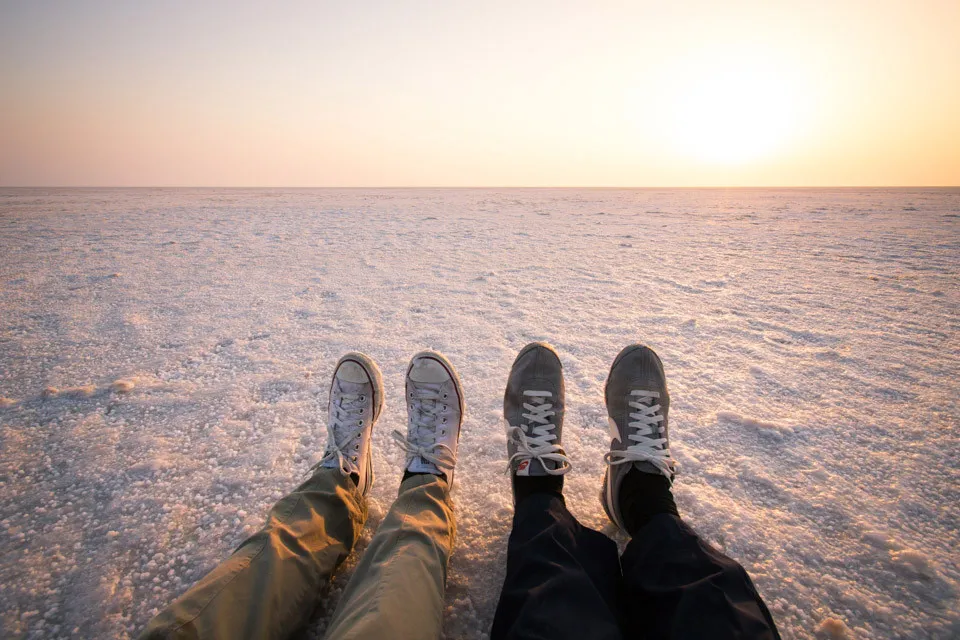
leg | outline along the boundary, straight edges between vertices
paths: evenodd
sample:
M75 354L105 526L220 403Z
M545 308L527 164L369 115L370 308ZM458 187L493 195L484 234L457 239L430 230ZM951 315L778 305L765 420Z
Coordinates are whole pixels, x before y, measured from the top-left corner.
M342 560L350 553L365 521L366 508L353 480L336 469L323 468L273 507L264 528L241 544L233 554L153 619L142 634L141 639L166 638L285 638L304 623L313 611L319 591Z
M366 519L365 496L372 483L371 431L383 407L383 389L380 370L369 357L352 351L338 361L332 378L328 406L328 444L317 473L272 508L266 526L239 546L235 553L154 618L143 633L142 638L286 638L305 622L315 608L318 592L353 547Z
M395 433L408 455L398 497L367 549L344 593L327 631L326 639L363 638L385 638L437 640L441 635L447 566L454 542L455 524L449 492L453 479L464 406L462 388L454 366L440 353L425 351L414 356L408 368L405 387L408 404L408 437Z
M635 638L779 638L774 622L742 566L705 543L680 519L671 490L676 467L669 448L669 396L662 361L651 348L636 343L623 349L613 362L604 391L613 437L606 459L609 466L603 482L601 501L611 520L632 537L621 561L625 587L627 628Z
M491 638L619 638L620 634L616 604L620 573L616 544L602 534L581 526L566 508L562 495L563 477L572 468L562 445L562 429L565 410L565 392L561 360L555 350L547 343L532 343L520 350L512 366L504 396L504 417L509 426L507 447L510 462L515 509L513 529L508 544L507 573L491 632Z
M344 592L326 634L328 640L354 638L438 639L441 633L447 565L454 544L455 524L447 482L444 477L431 474L419 474L402 481L397 499L372 540Z
M632 635L650 638L772 639L780 637L772 617L744 569L736 562L705 542L675 514L661 513L654 516L635 533L622 558L626 596L630 602L629 619Z
M508 543L507 572L491 633L491 639L540 638L554 640L565 638L622 638L617 616L617 604L620 573L616 544L604 535L580 525L567 509L559 493L541 492L523 497L516 507L513 530Z

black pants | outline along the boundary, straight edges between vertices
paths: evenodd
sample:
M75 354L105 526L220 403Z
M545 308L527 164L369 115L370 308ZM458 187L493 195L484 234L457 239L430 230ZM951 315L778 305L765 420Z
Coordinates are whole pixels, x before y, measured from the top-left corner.
M780 637L769 612L742 566L700 539L680 518L670 514L657 514L631 539L621 559L615 543L604 535L581 525L569 512L560 496L552 493L536 493L524 498L517 507L508 547L507 573L491 632L491 639L646 638L775 639Z

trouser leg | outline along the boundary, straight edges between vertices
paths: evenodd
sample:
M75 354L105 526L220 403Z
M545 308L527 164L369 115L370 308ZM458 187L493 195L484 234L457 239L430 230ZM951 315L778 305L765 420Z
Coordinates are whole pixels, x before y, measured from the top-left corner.
M693 638L726 639L768 639L779 638L773 619L744 569L736 562L705 542L676 515L663 513L653 516L643 527L636 531L621 560L624 579L626 603L624 618L631 637L657 639Z
M437 640L441 635L447 567L455 539L455 522L447 481L437 475L413 475L401 483L398 497L365 551L341 598L327 631L326 639L384 638Z
M534 493L522 499L516 508L513 527L508 544L507 572L491 631L491 638L560 640L564 638L621 638L621 631L618 619L618 594L621 575L616 544L604 535L580 525L567 509L561 497L554 493Z
M315 607L320 589L352 549L366 519L366 507L352 480L335 469L322 468L293 492L282 499L271 509L266 525L240 545L233 554L150 621L141 638L201 638L206 639L285 638L305 623Z

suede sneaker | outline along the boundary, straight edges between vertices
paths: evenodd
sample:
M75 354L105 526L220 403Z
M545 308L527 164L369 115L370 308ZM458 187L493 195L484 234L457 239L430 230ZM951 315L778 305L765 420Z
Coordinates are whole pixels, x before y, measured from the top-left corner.
M554 348L545 343L535 342L524 347L516 357L509 375L504 396L504 418L507 424L507 449L515 499L517 495L517 480L526 477L562 476L572 468L561 444L562 428L565 407L563 371L560 359Z
M620 490L627 473L633 469L643 473L664 475L671 484L678 467L670 454L668 432L669 395L662 363L654 351L647 346L634 344L623 349L614 360L605 385L605 396L611 439L610 451L603 456L608 468L604 476L601 494L601 501L609 518L623 530L627 530L621 509Z

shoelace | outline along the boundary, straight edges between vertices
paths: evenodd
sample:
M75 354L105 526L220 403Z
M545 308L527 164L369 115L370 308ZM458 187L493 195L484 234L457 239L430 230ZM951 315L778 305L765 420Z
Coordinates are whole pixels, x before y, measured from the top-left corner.
M518 449L509 459L507 469L509 473L515 460L534 459L538 460L549 475L562 475L568 472L571 466L561 446L555 443L557 436L555 432L556 425L552 423L551 418L556 412L552 410L553 404L545 400L552 397L552 392L525 390L523 396L532 398L530 403L524 402L522 407L529 413L522 413L522 417L527 420L526 430L522 425L507 425L507 437L516 441ZM559 464L558 468L553 469L544 462L550 460Z
M611 450L604 455L604 461L611 466L639 461L649 462L659 469L671 482L675 469L675 464L670 455L666 437L660 437L664 432L664 428L661 424L664 419L662 415L656 415L662 406L652 402L660 397L660 393L642 390L633 390L630 395L638 399L627 404L638 411L628 414L632 420L627 424L633 431L626 436L632 443L624 450Z
M437 441L438 433L451 427L445 425L445 419L438 415L445 407L441 393L441 385L421 383L415 385L411 383L409 423L407 436L395 429L392 436L406 453L406 466L410 464L417 456L435 465L440 472L451 469L456 465L456 457L451 448L445 444Z
M327 446L323 458L311 470L318 468L327 461L336 458L342 475L347 475L356 470L351 468L350 461L356 467L357 455L346 452L354 442L361 434L365 425L365 421L362 416L364 395L360 394L340 393L339 405L331 402L328 430ZM354 448L358 448L358 443Z

